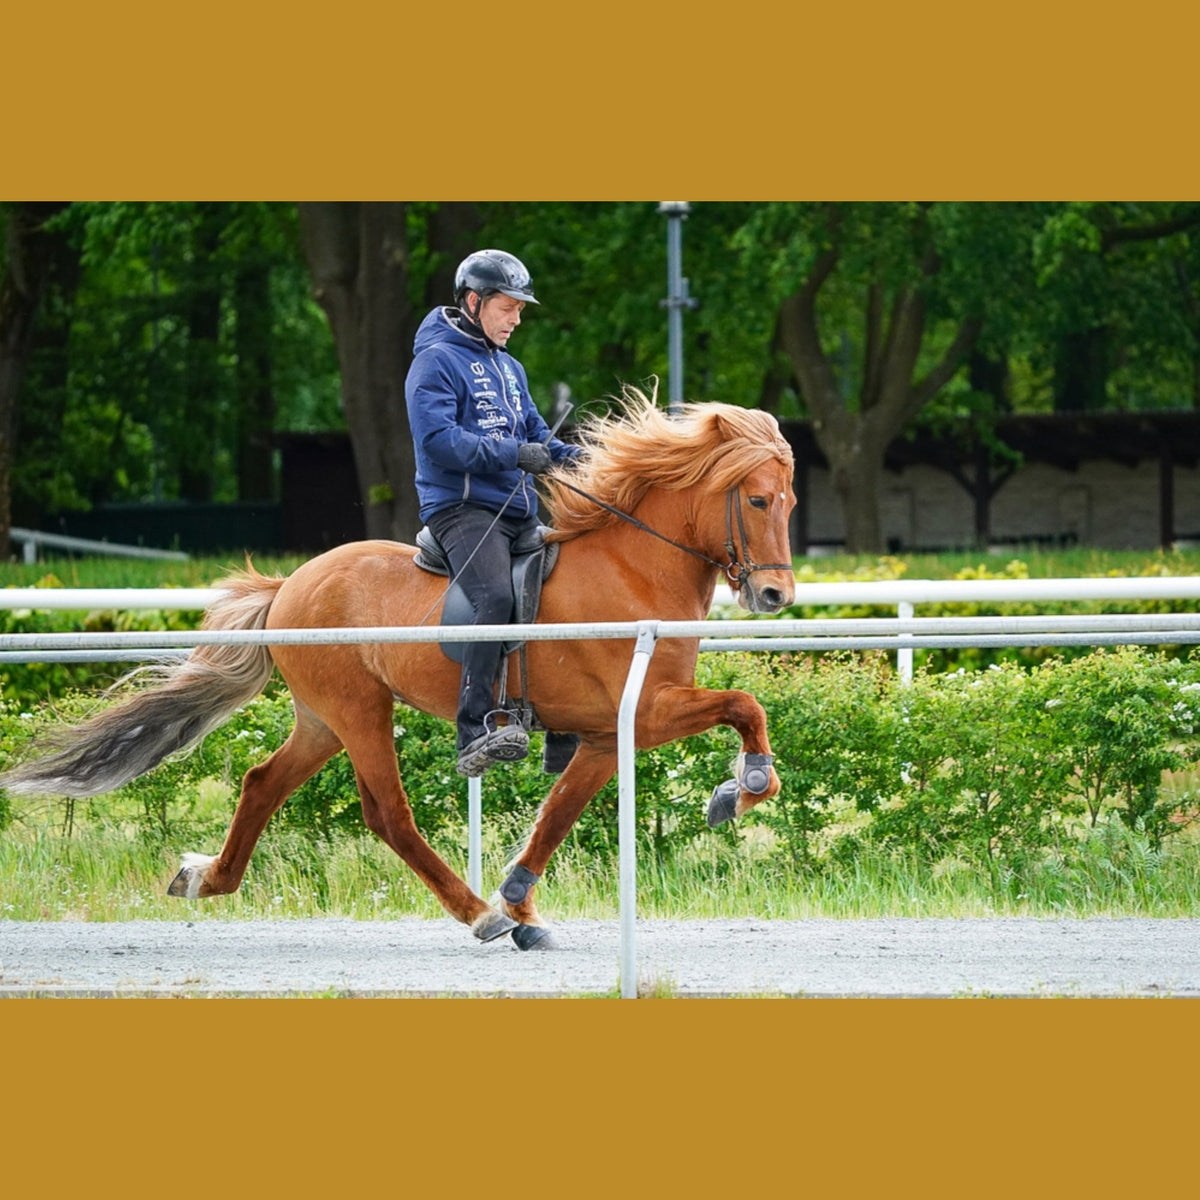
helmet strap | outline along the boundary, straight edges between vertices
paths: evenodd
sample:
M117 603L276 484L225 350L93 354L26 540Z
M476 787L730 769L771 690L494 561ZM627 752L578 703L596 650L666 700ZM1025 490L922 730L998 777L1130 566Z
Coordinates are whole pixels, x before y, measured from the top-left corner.
M464 323L468 328L468 332L483 339L490 348L497 348L484 331L479 319L484 298L480 293L474 292L477 298L477 302L473 312L468 306L468 296L472 292L468 291L463 297L459 310L462 314Z

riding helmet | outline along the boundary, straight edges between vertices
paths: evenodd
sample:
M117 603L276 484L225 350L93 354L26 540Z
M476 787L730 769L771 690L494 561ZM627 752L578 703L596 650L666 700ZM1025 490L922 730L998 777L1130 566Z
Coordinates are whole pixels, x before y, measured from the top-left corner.
M454 288L455 303L461 307L466 292L475 291L482 297L498 292L528 303L539 304L533 293L531 276L522 262L513 255L499 249L484 249L471 254L460 263L455 273Z

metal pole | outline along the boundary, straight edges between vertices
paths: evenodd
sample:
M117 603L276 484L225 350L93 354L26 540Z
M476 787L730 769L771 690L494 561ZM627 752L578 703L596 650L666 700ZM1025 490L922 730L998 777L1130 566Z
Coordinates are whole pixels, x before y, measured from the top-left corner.
M688 296L688 281L682 274L682 223L690 209L689 202L660 202L657 211L667 217L668 296L662 303L668 309L668 410L675 413L682 408L683 386L682 314L684 309L694 307L696 303Z
M480 894L482 873L481 868L482 783L480 777L471 777L468 781L468 886L476 895Z
M636 935L636 831L635 718L641 691L656 643L657 621L639 622L638 637L618 712L618 816L620 959L619 975L621 999L637 998Z
M902 646L897 652L897 664L898 674L903 684L911 684L913 673L913 651L911 646L907 647ZM897 606L897 615L899 620L912 620L914 613L914 605L908 601L900 601ZM902 643L911 639L911 635L900 634L898 640Z

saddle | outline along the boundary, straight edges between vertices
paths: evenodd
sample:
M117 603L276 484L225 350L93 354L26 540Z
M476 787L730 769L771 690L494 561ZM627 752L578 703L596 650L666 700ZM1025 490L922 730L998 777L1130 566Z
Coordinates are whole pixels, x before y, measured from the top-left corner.
M536 620L543 582L550 574L557 561L559 545L545 543L547 527L539 526L518 538L512 545L512 578L514 608L508 620L518 624L531 624ZM414 560L417 566L433 574L451 576L451 568L443 550L431 530L426 525L416 535L417 554ZM445 597L441 625L467 625L474 622L474 614L470 602L458 583L453 582ZM441 649L451 660L462 663L467 643L442 642ZM524 647L524 641L515 640L501 644L506 655Z

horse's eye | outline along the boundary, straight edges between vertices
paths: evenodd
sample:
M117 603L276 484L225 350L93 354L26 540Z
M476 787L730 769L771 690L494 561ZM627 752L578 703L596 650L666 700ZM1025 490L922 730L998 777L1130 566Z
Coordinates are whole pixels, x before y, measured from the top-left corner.
M766 497L759 495L753 495L749 497L749 504L753 507L760 509L765 509L768 503Z

